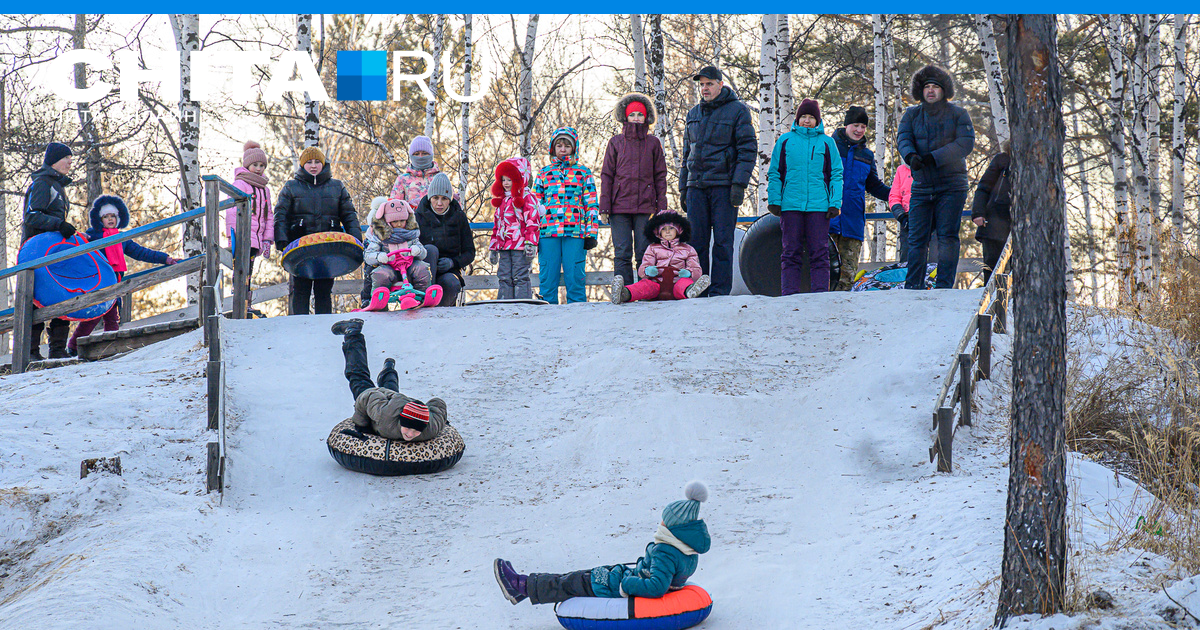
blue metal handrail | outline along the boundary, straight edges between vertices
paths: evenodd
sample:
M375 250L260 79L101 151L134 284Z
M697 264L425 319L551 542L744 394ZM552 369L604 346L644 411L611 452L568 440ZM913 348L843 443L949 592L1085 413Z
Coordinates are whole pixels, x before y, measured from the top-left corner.
M889 212L881 213L868 213L864 216L867 221L896 221L896 217ZM493 222L471 222L470 227L474 230L479 230L492 229L494 224ZM742 216L737 217L737 223L742 224L752 223L762 217L758 216L750 217ZM598 222L599 227L605 228L610 227L608 223ZM970 211L964 211L961 215L965 218L971 215Z

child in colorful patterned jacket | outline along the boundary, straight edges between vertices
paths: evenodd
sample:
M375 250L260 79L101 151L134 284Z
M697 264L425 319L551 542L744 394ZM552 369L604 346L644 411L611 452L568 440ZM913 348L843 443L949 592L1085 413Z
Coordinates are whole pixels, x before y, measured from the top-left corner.
M403 310L422 305L436 305L440 298L440 288L432 284L431 268L424 260L426 250L419 241L420 231L415 215L406 201L399 199L389 199L383 203L373 215L364 253L364 263L376 266L371 274L373 290L370 303L363 311L386 311L393 286L407 280L416 291L423 292L424 303L417 301L413 295L402 295L399 307Z
M628 287L624 287L624 278L618 274L613 276L611 300L616 304L639 300L668 299L678 300L698 297L710 284L709 276L703 275L696 250L688 243L691 232L690 223L686 217L670 211L658 213L648 221L645 229L647 240L651 242L646 251L637 272L642 279Z
M654 535L654 541L647 545L645 555L633 563L604 566L563 574L518 574L509 561L497 558L493 565L495 577L505 597L514 605L528 598L532 604L557 603L575 597L636 597L657 598L682 587L698 568L698 555L708 552L711 541L705 522L698 517L699 504L708 498L708 490L701 481L691 481L684 488L685 499L671 503L662 511L662 521Z
M557 304L560 275L565 277L568 303L586 302L586 252L597 245L599 211L596 185L592 171L578 162L578 133L571 127L558 128L552 135L549 147L551 163L542 168L535 180L532 192L543 207L539 236L539 290L541 297L550 303Z

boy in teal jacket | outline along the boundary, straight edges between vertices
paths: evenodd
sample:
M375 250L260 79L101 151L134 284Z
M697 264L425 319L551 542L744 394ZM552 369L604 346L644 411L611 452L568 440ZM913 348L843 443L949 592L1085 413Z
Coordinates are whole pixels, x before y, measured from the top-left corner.
M701 481L691 481L685 488L685 499L671 503L663 510L661 522L652 542L647 545L645 554L632 565L624 564L604 566L563 574L518 574L508 561L501 559L494 560L494 573L505 597L514 605L528 598L532 604L557 603L576 597L637 597L656 598L683 587L698 565L698 555L709 551L711 541L705 522L697 517L700 503L707 499L707 488Z
M768 173L768 210L780 217L782 233L781 276L782 295L798 294L801 288L802 246L807 245L810 264L810 292L829 291L830 269L828 246L830 221L840 214L843 194L843 166L836 143L831 137L825 135L818 103L811 99L804 99L797 111L797 117L791 131L781 137L774 148Z

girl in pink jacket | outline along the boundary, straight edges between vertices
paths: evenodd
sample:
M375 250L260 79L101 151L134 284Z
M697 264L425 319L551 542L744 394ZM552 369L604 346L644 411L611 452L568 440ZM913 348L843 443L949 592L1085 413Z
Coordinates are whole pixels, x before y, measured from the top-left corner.
M269 259L274 235L274 214L271 194L265 174L268 164L268 159L265 152L257 142L252 140L245 143L241 167L235 168L233 185L243 192L252 196L250 207L250 231L248 235L251 249L250 268L247 274L247 281L250 285L254 260L260 254ZM235 233L237 218L237 207L226 210L226 226L232 240L243 236ZM262 317L261 313L248 307L248 312L256 317Z
M624 278L619 274L614 274L612 285L612 301L616 304L647 299L676 300L698 297L710 284L710 278L702 273L697 252L688 242L691 231L690 223L686 217L670 211L663 211L650 218L646 226L646 237L650 243L637 270L638 274L642 279L628 287L624 287Z
M514 157L497 164L492 190L491 204L495 209L492 234L489 242L490 262L496 266L499 285L498 299L532 299L530 275L531 261L536 254L539 240L539 201L527 189L531 167L524 157Z

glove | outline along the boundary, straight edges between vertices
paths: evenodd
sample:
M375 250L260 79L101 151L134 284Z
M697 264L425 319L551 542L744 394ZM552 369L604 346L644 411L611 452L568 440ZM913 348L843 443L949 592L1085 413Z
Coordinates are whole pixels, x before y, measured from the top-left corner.
M910 166L911 170L916 171L920 171L924 166L922 159L916 152L908 154L904 159L906 163Z
M496 250L491 250L489 255L489 259L490 263L494 265L498 263L499 259L499 252Z
M902 215L906 214L906 211L901 204L895 204L890 207L890 210L894 216L898 219Z
M920 158L923 165L929 167L936 167L936 160L931 153L925 153L921 154Z
M584 249L589 250L594 249L598 244L598 240L594 237L589 236L584 238Z
M745 194L745 186L733 184L730 189L730 203L736 208L740 206L744 202Z
M898 217L898 222L902 228L906 228L909 220L909 212L905 212Z
M687 211L686 192L681 195L681 199L680 203L682 211L682 213L686 215Z
M679 271L676 275L681 278L691 278L692 274L690 270L684 269Z
M75 235L77 230L73 225L63 220L58 227L58 232L62 235L63 239L68 239Z
M287 244L281 241L274 241L275 248L282 253L286 248Z
M266 246L260 251L260 255L265 259L269 260L271 257L271 242L268 242Z
M826 213L826 217L829 219L832 219L840 215L840 209L835 207L830 207Z
M781 216L781 205L768 205L768 211L772 214L776 216Z
M449 258L443 257L437 258L437 273L440 274L448 273L452 269L453 261Z
M645 275L651 278L659 276L659 270L656 266L652 265L647 267L644 271Z
M527 259L531 259L535 257L537 252L537 246L531 242L527 242L524 247L525 255Z

